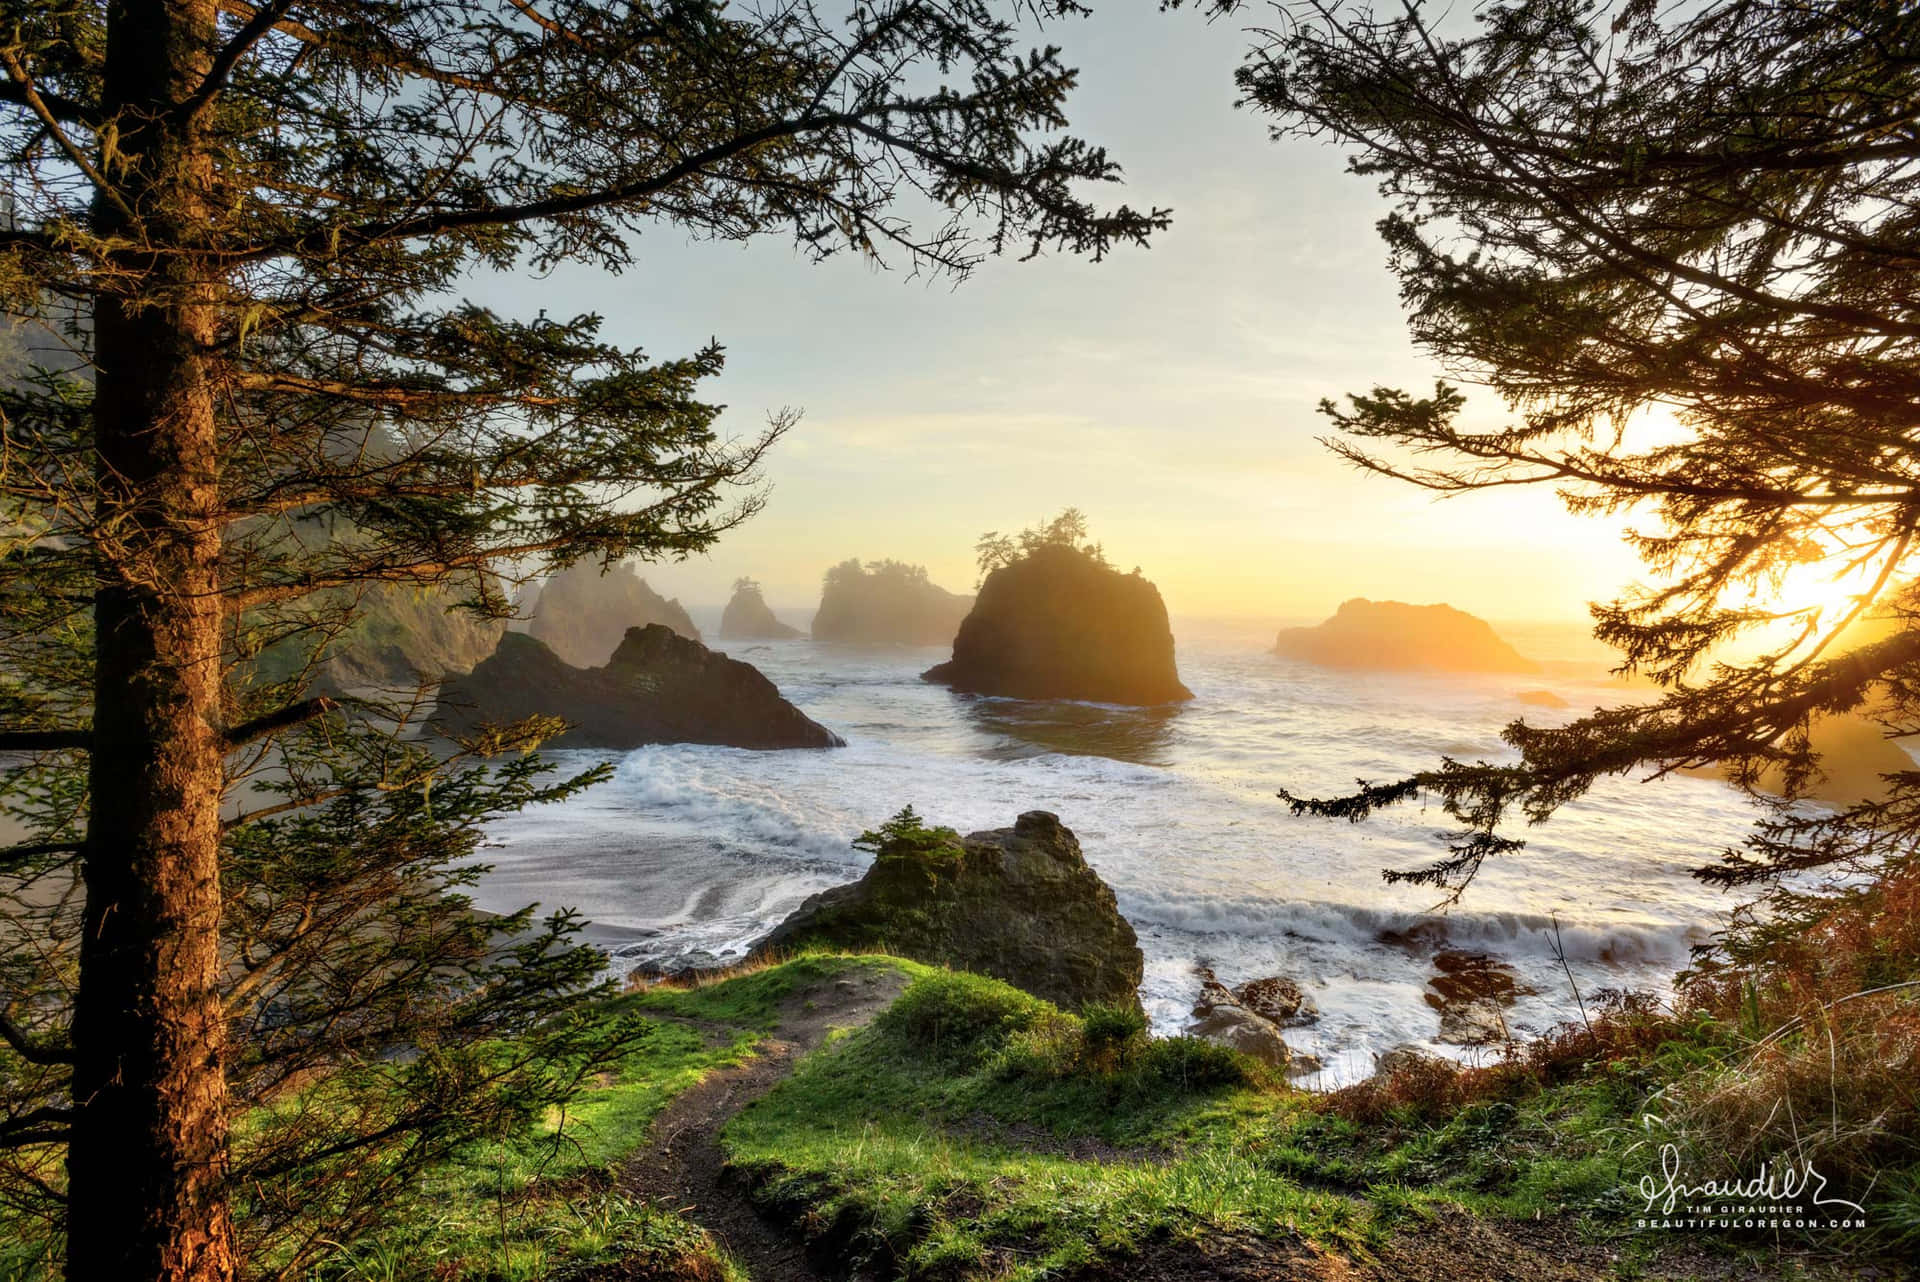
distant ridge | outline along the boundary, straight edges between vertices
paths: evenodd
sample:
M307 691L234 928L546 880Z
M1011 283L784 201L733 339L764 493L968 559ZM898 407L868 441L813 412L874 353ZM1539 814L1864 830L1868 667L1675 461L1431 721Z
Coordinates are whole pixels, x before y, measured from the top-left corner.
M1482 619L1445 604L1414 605L1402 602L1354 598L1343 603L1334 616L1316 626L1281 629L1272 650L1275 654L1327 667L1354 670L1513 673L1537 673L1541 665L1517 652Z

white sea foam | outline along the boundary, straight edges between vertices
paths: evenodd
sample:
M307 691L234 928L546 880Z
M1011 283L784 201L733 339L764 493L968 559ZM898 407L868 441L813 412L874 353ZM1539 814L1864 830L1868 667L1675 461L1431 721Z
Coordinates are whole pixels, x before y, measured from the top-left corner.
M966 831L1009 825L1022 810L1051 809L1074 831L1139 932L1149 963L1143 997L1158 1029L1177 1030L1197 989L1197 961L1231 982L1273 973L1294 976L1314 993L1324 1018L1288 1038L1329 1062L1328 1081L1367 1072L1373 1054L1403 1040L1430 1044L1439 1021L1422 996L1436 945L1487 952L1509 961L1536 993L1517 1004L1510 1021L1519 1031L1541 1031L1575 1014L1574 988L1660 988L1724 916L1728 903L1688 874L1741 834L1752 815L1732 791L1704 779L1610 780L1548 824L1527 831L1528 849L1489 863L1462 905L1436 919L1430 889L1383 883L1382 868L1417 866L1437 856L1445 815L1417 808L1354 825L1290 817L1274 788L1322 794L1431 763L1439 751L1498 759L1500 725L1529 710L1513 698L1522 686L1555 685L1576 707L1605 701L1608 691L1569 680L1344 676L1285 662L1248 647L1182 642L1181 672L1198 697L1175 713L968 699L917 680L937 652L841 650L800 641L758 647L751 660L851 746L841 750L759 753L698 746L650 747L621 757L614 779L575 800L508 817L495 826L481 906L506 909L531 900L578 906L626 960L742 949L814 891L857 877L868 859L850 840L911 802L926 820ZM1425 923L1425 945L1409 949L1380 941Z

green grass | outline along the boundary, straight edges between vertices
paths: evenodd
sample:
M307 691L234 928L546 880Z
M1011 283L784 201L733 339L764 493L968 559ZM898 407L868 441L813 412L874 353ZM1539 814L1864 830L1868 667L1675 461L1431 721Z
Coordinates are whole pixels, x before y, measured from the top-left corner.
M658 1017L646 1037L609 1076L548 1118L538 1134L474 1148L438 1171L399 1212L389 1229L315 1269L313 1282L386 1282L418 1277L458 1282L555 1282L590 1265L618 1261L624 1278L742 1278L696 1227L678 1216L627 1197L618 1189L619 1168L645 1141L654 1120L673 1098L710 1073L750 1058L775 1024L780 1003L804 986L893 964L880 958L815 955L688 989L657 989L616 998L613 1010Z

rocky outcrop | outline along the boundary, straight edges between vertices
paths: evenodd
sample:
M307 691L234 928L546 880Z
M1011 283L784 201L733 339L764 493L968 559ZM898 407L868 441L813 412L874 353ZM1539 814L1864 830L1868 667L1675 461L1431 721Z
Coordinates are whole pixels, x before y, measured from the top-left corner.
M597 562L580 562L548 578L535 593L523 597L522 613L531 616L525 632L548 646L566 663L585 669L604 662L631 629L660 624L689 640L700 641L699 631L678 601L661 597L627 565L614 565L603 574Z
M1272 977L1250 981L1232 990L1233 997L1245 1008L1278 1025L1289 1026L1311 1024L1319 1019L1319 1011L1312 997L1303 991L1299 985L1290 979Z
M839 747L843 741L783 699L773 684L751 665L721 655L658 624L629 630L605 666L584 669L567 664L540 640L516 632L503 635L494 654L468 674L444 683L434 718L435 726L452 737L470 734L484 724L507 724L533 716L556 716L571 723L566 733L547 742L556 747L629 748L658 743L698 743L760 749Z
M1137 1007L1144 962L1133 928L1118 911L1113 892L1085 860L1076 837L1051 813L1035 811L1021 814L1013 827L959 836L948 829L920 830L922 840L889 840L878 845L873 863L861 880L814 895L752 950L758 958L812 946L879 949L925 962L990 975L1070 1010L1096 1002Z
M1567 700L1551 690L1540 689L1520 692L1515 697L1519 702L1531 706L1553 709L1564 709L1570 706Z
M1278 635L1272 653L1331 668L1400 671L1531 673L1541 670L1538 664L1515 651L1483 620L1444 604L1420 605L1356 598L1343 603L1333 617L1314 627L1283 629Z
M1294 1075L1317 1072L1322 1064L1314 1057L1295 1054L1283 1038L1281 1026L1311 1023L1319 1017L1316 1005L1293 981L1276 977L1251 981L1231 990L1217 979L1212 969L1202 966L1197 969L1203 983L1185 1033L1234 1049Z
M1504 1015L1518 997L1534 991L1521 983L1511 966L1489 956L1447 949L1434 956L1435 974L1429 981L1424 1000L1440 1014L1439 1041L1457 1045L1470 1046L1503 1043L1513 1040Z
M1179 679L1166 608L1155 586L1136 572L1123 575L1095 555L1070 545L1045 545L991 573L954 639L952 659L923 673L925 679L948 684L956 691L1030 699L1070 699L1134 705L1159 705L1193 698Z
M928 646L949 644L973 602L973 598L945 590L931 582L925 567L888 560L863 564L856 558L832 567L825 575L821 602L810 631L814 639L838 644Z
M804 635L800 630L779 621L765 601L759 584L747 578L736 582L734 592L723 613L719 636L723 640L769 640L798 638Z

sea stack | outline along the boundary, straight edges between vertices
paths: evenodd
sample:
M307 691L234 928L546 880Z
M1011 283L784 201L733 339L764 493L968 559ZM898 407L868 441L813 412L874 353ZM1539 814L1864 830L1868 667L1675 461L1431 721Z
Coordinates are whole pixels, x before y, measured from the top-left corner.
M804 634L799 630L779 621L765 601L759 583L748 577L736 581L733 594L723 613L720 629L721 640L777 640L798 638Z
M949 645L974 599L933 585L924 567L891 560L867 563L852 558L826 571L821 603L812 623L812 639L839 644L923 646Z
M1145 964L1133 928L1118 911L1114 893L1086 861L1075 835L1051 813L1035 811L1020 815L1013 827L960 836L948 829L917 829L918 840L882 841L868 871L859 881L812 896L754 948L754 956L776 955L808 947L877 948L928 963L990 975L1070 1010L1098 1002L1135 1007Z
M1179 679L1167 611L1156 586L1138 573L1120 573L1092 551L1063 542L1034 546L1016 560L992 570L954 640L952 659L923 673L926 680L948 684L954 691L1027 699L1068 699L1145 706L1188 700L1193 694Z
M435 728L454 738L470 734L487 724L504 725L537 715L563 718L571 727L548 746L627 749L658 743L697 743L759 749L843 747L842 740L798 711L754 666L716 653L660 624L630 629L605 666L583 669L566 663L541 641L521 633L504 634L495 653L468 674L444 682L434 717Z
M580 562L548 578L536 594L530 596L522 612L532 616L526 633L547 645L566 663L584 668L604 662L631 629L660 623L686 639L701 641L700 632L678 601L660 596L626 564L615 565L603 573L597 563Z
M1536 673L1541 666L1517 652L1482 619L1445 604L1420 605L1355 598L1342 603L1335 615L1315 627L1286 628L1279 633L1272 653L1326 667L1358 670L1505 673Z

